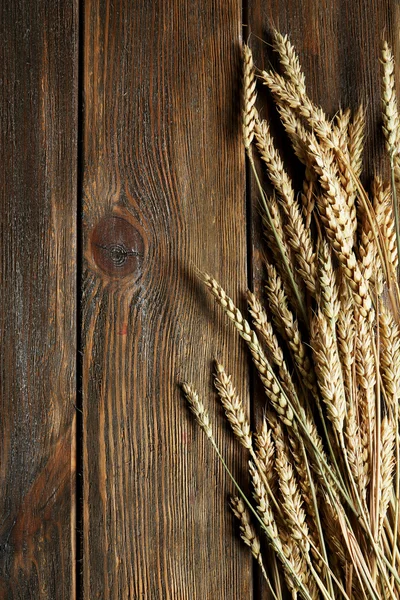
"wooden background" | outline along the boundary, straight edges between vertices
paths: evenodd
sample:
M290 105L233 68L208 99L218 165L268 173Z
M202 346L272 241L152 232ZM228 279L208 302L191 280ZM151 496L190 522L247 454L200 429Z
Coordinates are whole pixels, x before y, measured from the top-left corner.
M11 0L0 5L1 247L0 327L1 335L0 457L0 599L245 600L264 598L249 553L241 545L225 500L233 489L209 446L186 410L177 383L188 378L203 394L212 415L218 421L217 438L235 474L245 486L244 458L229 436L211 390L211 361L216 355L226 364L255 418L258 411L249 398L253 383L244 348L196 280L195 267L211 272L243 308L245 288L259 287L262 277L257 217L241 143L239 121L240 48L243 39L249 39L259 66L268 66L273 58L267 44L272 23L289 35L298 49L312 97L332 114L341 106L355 107L362 98L369 108L366 174L379 168L382 146L379 130L379 49L384 36L392 43L399 63L399 0L147 0ZM260 96L261 114L277 121L266 93Z

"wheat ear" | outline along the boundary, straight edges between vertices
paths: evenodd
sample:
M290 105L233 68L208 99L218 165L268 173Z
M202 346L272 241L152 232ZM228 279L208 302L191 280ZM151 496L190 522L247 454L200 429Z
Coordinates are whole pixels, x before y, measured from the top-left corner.
M380 458L381 462L381 494L379 508L379 527L378 531L380 536L382 533L382 527L387 511L388 506L393 492L393 478L395 463L395 451L396 429L398 426L391 417L386 416L382 419L381 430L381 454Z
M224 408L228 420L234 433L242 445L247 449L252 448L252 440L249 423L248 423L242 403L232 383L230 375L228 376L223 365L216 361L215 366L216 371L214 380L214 384L218 392L218 395Z
M212 426L211 425L208 413L203 404L199 398L198 394L194 388L190 384L186 382L182 384L182 389L187 400L191 411L192 411L198 423L203 430L206 435L209 439L213 438Z
M237 496L230 498L230 505L233 513L239 522L241 537L244 542L250 549L253 556L259 565L265 578L268 579L263 562L261 551L261 546L259 538L251 522L250 515L242 499Z
M256 80L253 59L251 50L247 45L243 45L243 80L242 101L243 105L242 110L242 123L243 139L246 150L249 152L251 151L251 145L254 135L254 129L256 117L256 111L255 104L257 95L256 92Z
M299 59L297 54L287 35L283 36L280 32L273 28L272 33L273 48L278 55L280 63L285 75L291 83L295 86L298 91L298 93L302 95L306 93L305 78L304 74L300 65Z
M289 308L286 296L284 292L281 279L278 275L274 266L267 264L267 271L268 277L265 288L268 296L270 310L277 328L287 342L292 353L297 368L306 385L311 391L316 392L316 387L315 376L308 356L308 352L303 342L298 323Z
M297 405L298 403L298 392L293 381L291 374L290 374L282 351L272 325L269 320L265 311L257 297L253 293L248 292L249 311L253 318L253 322L254 326L259 333L266 346L268 356L272 365L276 365L281 382L284 389L289 398Z
M328 417L338 434L342 434L346 412L346 401L344 385L339 357L332 327L324 314L321 311L316 314L312 320L311 333L311 344L313 351L315 368L322 397L327 409L327 413Z
M382 104L383 124L383 130L386 141L387 150L391 158L399 152L399 119L394 74L395 68L393 54L391 49L386 41L383 44L381 61L383 66Z
M356 178L360 178L362 171L363 154L365 139L365 112L363 104L360 105L354 114L353 121L349 124L349 132L348 149L350 165Z
M246 342L252 356L252 358L264 387L267 396L270 400L274 408L283 420L288 426L292 426L294 415L287 398L273 371L271 366L265 356L258 339L257 336L243 316L223 289L210 275L204 273L204 279L205 283L215 298L235 327L241 336Z
M267 168L268 175L281 200L281 206L286 218L286 233L289 244L294 252L298 265L298 271L311 294L315 295L315 286L316 262L311 240L310 233L305 227L299 206L295 200L292 183L284 168L283 163L276 148L267 123L264 121L256 123L255 130L256 143L261 157Z

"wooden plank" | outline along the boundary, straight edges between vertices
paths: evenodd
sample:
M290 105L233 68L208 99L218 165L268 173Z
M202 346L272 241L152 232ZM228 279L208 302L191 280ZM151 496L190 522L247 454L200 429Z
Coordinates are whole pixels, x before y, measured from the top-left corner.
M211 414L223 420L211 392L210 361L216 355L226 362L246 400L247 395L246 360L242 345L196 279L193 266L212 272L241 304L247 284L244 155L240 140L237 98L242 14L240 1L191 3L169 0L162 2L89 0L85 3L84 28L84 249L85 253L83 307L84 362L83 366L84 414L84 597L91 600L98 598L194 599L199 598L242 599L251 598L252 565L248 552L236 538L226 502L226 490L233 490L213 452L186 409L177 383L188 378L203 392ZM236 475L245 467L225 427L217 427L217 438Z
M2 158L1 180L0 237L2 261L0 295L1 380L0 413L1 476L0 512L0 597L10 599L75 599L75 451L75 446L76 292L76 175L77 153L77 1L62 1L54 3L39 0L2 2L0 12L1 52L0 113Z
M373 174L381 169L386 170L383 139L381 131L380 103L381 73L379 61L383 38L392 44L399 67L400 63L398 32L399 28L399 4L394 0L381 0L341 2L337 0L288 0L284 2L277 0L248 0L246 15L246 29L249 33L249 41L258 67L267 69L278 64L270 46L264 42L270 42L270 31L273 24L284 34L288 34L298 53L306 78L307 89L311 98L332 117L340 107L356 110L361 100L367 108L366 144L365 150L364 181L367 186ZM293 160L293 155L285 151L286 137L268 93L261 90L259 100L262 117L269 120L277 145L282 150L290 172L299 183L302 171ZM264 244L256 209L257 188L252 181L252 200L254 217L251 224L252 252L252 287L262 295L264 272L262 267L261 250ZM271 598L260 578L255 584L256 596L259 600ZM259 412L256 404L254 410L256 420Z

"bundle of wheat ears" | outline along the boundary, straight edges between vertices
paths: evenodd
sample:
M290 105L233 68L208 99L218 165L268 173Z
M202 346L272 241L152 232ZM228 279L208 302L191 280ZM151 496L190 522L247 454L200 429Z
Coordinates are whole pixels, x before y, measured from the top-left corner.
M363 106L353 113L341 110L331 119L310 100L296 52L286 36L274 31L272 45L279 58L280 72L255 72L251 50L244 46L243 106L242 117L244 146L257 185L268 252L265 261L265 299L247 293L252 326L214 278L204 273L203 281L248 347L265 392L265 414L257 431L251 433L247 413L224 366L216 363L215 386L234 434L248 454L252 495L249 499L234 480L238 494L231 501L231 508L239 521L241 536L258 562L273 599L279 600L289 592L293 598L400 598L400 517L399 510L400 480L399 406L400 392L400 295L397 277L400 245L396 187L400 181L400 129L394 78L394 56L386 43L381 56L383 132L392 181L386 182L376 175L367 191L361 183L365 117ZM256 107L256 85L268 86L288 138L305 173L302 189L296 191L276 148L267 122L260 119ZM207 411L196 390L186 382L182 388L192 411L222 461ZM262 166L274 191L267 195L258 172Z

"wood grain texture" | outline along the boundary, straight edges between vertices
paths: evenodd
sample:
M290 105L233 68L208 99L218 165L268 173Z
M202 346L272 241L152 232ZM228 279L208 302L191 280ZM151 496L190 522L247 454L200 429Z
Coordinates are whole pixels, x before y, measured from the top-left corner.
M85 271L83 284L84 526L83 598L186 600L210 598L245 600L252 597L252 562L236 536L227 505L227 490L233 490L210 447L187 410L177 383L187 378L202 392L213 416L218 419L217 436L224 454L239 477L244 465L227 431L211 390L210 361L217 354L232 373L246 401L247 397L246 358L239 341L196 279L194 267L211 271L242 305L247 282L244 155L240 138L237 97L240 66L241 2L234 0L223 2L131 1L89 1L84 3L84 136L83 155Z
M245 28L258 67L267 69L278 64L270 45L270 31L274 26L284 34L288 34L298 53L306 78L307 89L311 98L333 117L340 107L355 110L361 101L367 109L366 143L363 181L368 187L373 173L383 171L388 175L388 167L381 130L381 72L379 59L383 40L387 39L393 48L397 64L400 65L399 25L400 6L397 0L290 0L248 0L245 18ZM266 89L260 92L258 104L263 118L268 118L277 145L285 158L285 163L296 183L300 184L303 171L288 149L288 142L270 97ZM261 255L264 244L257 212L257 188L253 180L248 182L251 188L252 218L249 223L252 241L251 268L253 288L262 296L265 273L263 268ZM256 599L266 600L271 597L260 577L255 581ZM260 405L256 396L253 404L254 420L260 417Z
M75 407L76 345L76 177L77 151L77 3L73 1L46 2L42 0L25 1L1 2L0 15L1 42L0 49L1 77L0 81L1 169L0 243L2 255L0 297L1 378L0 399L0 597L6 599L75 599L75 451Z

